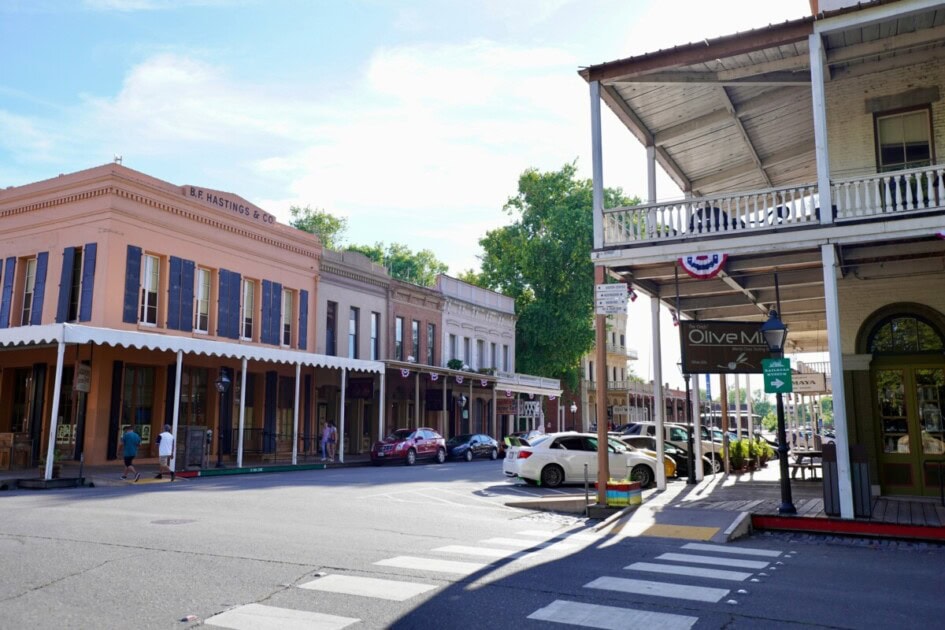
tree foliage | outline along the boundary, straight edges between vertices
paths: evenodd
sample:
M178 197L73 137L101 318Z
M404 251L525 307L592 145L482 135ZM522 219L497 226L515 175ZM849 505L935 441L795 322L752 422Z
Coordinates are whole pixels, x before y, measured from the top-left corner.
M514 219L511 224L488 232L479 242L484 251L480 274L466 274L479 285L498 291L515 299L518 320L516 334L516 370L526 373L563 379L570 388L576 388L580 372L580 359L592 347L594 340L593 319L594 272L591 256L593 228L592 201L592 181L576 179L576 166L571 163L552 173L529 169L520 176L517 195L508 199L503 209ZM639 199L627 199L619 189L606 189L604 202L608 207L639 203Z
M385 244L377 241L373 246L361 245L351 245L346 249L360 252L376 263L385 267L392 277L416 284L429 287L435 285L437 274L448 272L448 266L436 258L431 250L425 249L415 252L405 245L398 243Z
M310 206L303 207L291 206L289 210L293 219L288 223L297 229L317 235L325 248L336 249L343 243L348 224L348 219L344 217L337 217L321 209L312 210Z

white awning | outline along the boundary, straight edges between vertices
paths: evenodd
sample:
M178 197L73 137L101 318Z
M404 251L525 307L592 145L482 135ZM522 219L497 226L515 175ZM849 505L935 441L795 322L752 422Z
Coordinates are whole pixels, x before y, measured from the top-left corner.
M295 350L279 349L233 342L191 338L182 336L101 328L72 324L50 324L39 326L25 326L0 329L0 347L5 348L55 344L61 342L68 344L93 343L112 346L185 353L257 361L294 364L375 373L384 373L384 364L380 362L323 355Z

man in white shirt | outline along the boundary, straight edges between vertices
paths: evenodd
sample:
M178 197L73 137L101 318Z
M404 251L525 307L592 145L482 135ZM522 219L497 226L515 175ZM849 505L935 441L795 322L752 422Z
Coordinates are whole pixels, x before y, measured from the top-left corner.
M159 471L155 478L162 479L165 471L169 473L172 483L175 478L175 473L170 467L170 463L174 450L174 436L171 432L171 425L164 425L164 430L158 437Z

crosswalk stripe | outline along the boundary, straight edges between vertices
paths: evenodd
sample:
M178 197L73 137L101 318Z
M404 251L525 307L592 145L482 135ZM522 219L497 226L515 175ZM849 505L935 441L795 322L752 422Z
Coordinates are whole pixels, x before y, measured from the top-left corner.
M671 583L613 577L600 577L583 586L589 588L635 594L705 602L716 603L729 593L729 589L683 585Z
M660 630L689 630L698 621L697 617L583 603L564 600L556 600L550 604L532 613L528 618L537 620L610 630L630 628L660 628Z
M680 565L667 565L642 562L638 562L625 567L625 570L629 570L676 575L717 579L733 581L743 581L751 576L753 573L744 572L730 571Z
M688 554L664 553L654 559L701 564L757 569L762 569L768 566L769 562L708 556Z
M203 623L234 630L339 630L360 621L360 619L329 615L316 612L295 610L262 605L253 603L241 606L210 617Z
M463 555L478 556L492 558L504 558L519 554L521 552L510 549L499 549L458 545L449 545L433 549L432 552L447 553L453 553Z
M716 545L700 543L689 543L681 547L684 549L698 551L706 551L730 554L755 556L770 557L780 557L783 552L771 550L724 545Z
M311 590L369 597L393 601L404 601L420 594L436 589L438 586L425 584L352 576L332 574L301 585L300 588Z
M406 556L399 556L375 562L375 565L435 572L450 573L467 575L485 568L488 564L444 560Z
M482 544L503 545L520 549L540 548L554 545L559 548L569 548L577 546L566 541L559 541L551 540L542 542L540 541L530 541L508 538L497 537L479 541Z

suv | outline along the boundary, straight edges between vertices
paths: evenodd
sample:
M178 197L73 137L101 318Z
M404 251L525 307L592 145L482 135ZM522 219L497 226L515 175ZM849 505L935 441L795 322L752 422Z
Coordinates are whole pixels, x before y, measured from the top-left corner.
M683 449L688 449L688 443L689 431L686 425L664 422L664 441L671 443ZM722 446L719 442L709 441L704 427L702 427L702 455L710 459L712 466L712 472L720 472L722 468ZM652 422L638 422L632 424L622 432L622 436L633 435L656 436L656 425Z
M397 429L381 441L374 443L371 452L371 462L375 465L380 465L386 461L393 460L399 460L409 466L415 464L418 459L433 459L438 463L443 463L446 459L446 445L443 436L431 428L422 427L415 429Z

